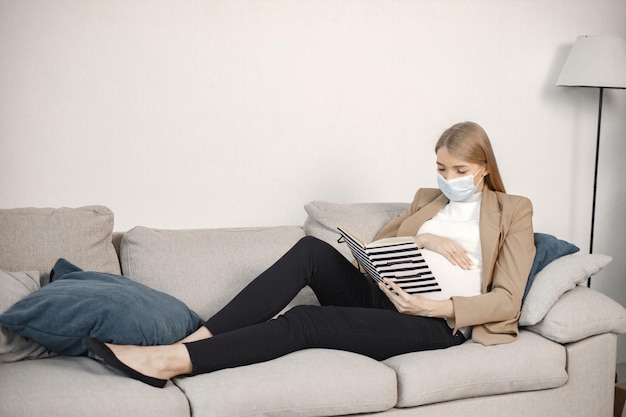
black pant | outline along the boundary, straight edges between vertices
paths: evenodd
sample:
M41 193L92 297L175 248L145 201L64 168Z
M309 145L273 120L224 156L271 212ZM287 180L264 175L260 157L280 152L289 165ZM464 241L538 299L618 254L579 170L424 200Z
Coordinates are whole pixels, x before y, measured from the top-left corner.
M255 279L228 304L204 324L215 337L186 344L193 366L193 375L270 360L304 348L325 348L343 350L365 355L378 360L409 352L445 348L462 343L465 339L459 331L455 337L445 320L401 314L378 287L363 275L341 254L325 242L312 237L304 237L273 265ZM303 287L311 286L322 306L297 306L277 318L271 319L284 308Z

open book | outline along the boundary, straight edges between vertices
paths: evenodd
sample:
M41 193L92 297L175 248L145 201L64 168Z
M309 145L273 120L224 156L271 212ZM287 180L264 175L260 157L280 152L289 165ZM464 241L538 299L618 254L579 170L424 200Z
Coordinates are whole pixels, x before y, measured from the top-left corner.
M440 292L441 288L424 259L420 250L412 237L397 237L387 238L368 243L359 236L338 227L340 235L338 242L347 244L357 261L373 279L379 282L383 282L383 278L389 278L399 285L403 290L410 294Z

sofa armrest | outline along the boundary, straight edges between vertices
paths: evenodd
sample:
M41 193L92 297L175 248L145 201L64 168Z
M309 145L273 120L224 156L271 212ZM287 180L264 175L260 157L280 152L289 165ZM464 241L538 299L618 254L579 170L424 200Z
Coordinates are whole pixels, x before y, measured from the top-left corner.
M556 302L540 322L526 328L532 331L561 344L574 342L585 338L604 333L626 333L626 309L610 298L594 290L581 286L576 286L575 288L563 294Z

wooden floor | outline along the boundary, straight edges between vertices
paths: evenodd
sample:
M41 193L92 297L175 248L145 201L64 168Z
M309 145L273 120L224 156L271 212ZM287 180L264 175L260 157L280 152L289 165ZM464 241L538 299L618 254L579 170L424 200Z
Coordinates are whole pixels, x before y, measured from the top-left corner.
M625 382L626 380L626 363L620 363L622 364L617 364L616 372L617 374L617 382Z
M620 363L622 364L617 364L616 370L616 374L617 382L620 383L626 382L626 363ZM621 416L625 416L626 414L626 409L622 410Z

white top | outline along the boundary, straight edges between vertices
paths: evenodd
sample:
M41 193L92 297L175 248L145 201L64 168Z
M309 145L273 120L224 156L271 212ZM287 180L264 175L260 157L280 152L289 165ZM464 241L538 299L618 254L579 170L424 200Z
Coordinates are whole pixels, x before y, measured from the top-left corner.
M441 254L425 249L421 249L425 260L441 286L442 292L429 293L421 294L427 297L440 300L449 299L453 296L473 296L481 294L482 282L482 256L479 225L480 211L482 193L476 193L467 200L460 202L451 201L441 209L439 213L420 227L417 234L428 233L449 238L455 241L465 249L472 263L471 269L465 270L453 264Z

